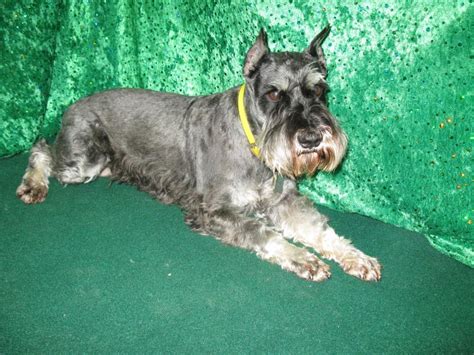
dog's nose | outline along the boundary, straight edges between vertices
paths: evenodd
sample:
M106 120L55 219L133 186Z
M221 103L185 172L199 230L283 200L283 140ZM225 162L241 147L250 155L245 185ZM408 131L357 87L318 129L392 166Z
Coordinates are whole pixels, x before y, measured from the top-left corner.
M297 139L302 148L309 149L316 148L320 144L322 140L322 136L319 132L312 130L301 130L297 132Z

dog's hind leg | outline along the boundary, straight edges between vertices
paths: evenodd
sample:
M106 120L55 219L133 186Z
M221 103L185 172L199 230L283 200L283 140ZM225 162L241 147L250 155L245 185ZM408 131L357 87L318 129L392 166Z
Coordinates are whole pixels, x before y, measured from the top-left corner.
M77 112L74 106L65 113L63 121L63 127L57 138L55 145L55 157L53 175L63 184L70 184L87 183L95 179L99 176L105 176L110 175L109 169L105 169L110 160L110 156L111 152L109 140L98 119L89 113Z
M285 270L292 272L305 279L313 281L323 281L330 277L329 266L305 249L296 246L288 242L280 233L268 226L261 220L247 216L235 209L229 208L221 208L210 212L204 212L201 216L200 221L193 219L192 223L195 229L202 233L212 235L224 243L253 251L262 259L279 265Z
M28 204L39 203L43 202L47 195L48 191L49 180L52 170L53 161L50 148L45 140L40 140L32 148L28 163L28 166L20 184L16 191L17 196L24 202Z
M109 141L97 118L92 115L86 117L78 113L73 109L69 109L64 116L62 128L53 147L49 147L45 140L38 141L32 148L27 169L17 190L17 196L24 202L28 204L43 202L48 192L48 178L53 175L63 184L87 183L100 176L110 175L110 169L106 168L110 160L111 149Z

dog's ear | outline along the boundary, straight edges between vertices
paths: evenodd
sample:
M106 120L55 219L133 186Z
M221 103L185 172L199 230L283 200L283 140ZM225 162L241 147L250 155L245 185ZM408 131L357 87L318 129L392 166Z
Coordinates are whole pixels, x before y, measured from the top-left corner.
M264 29L262 28L254 44L247 53L243 69L243 73L246 78L251 78L258 68L259 64L265 55L269 53L268 45L267 40L267 35Z
M308 47L305 52L315 59L320 65L322 72L323 76L326 77L327 73L326 60L322 48L322 44L329 34L330 30L330 25L327 25L312 41Z

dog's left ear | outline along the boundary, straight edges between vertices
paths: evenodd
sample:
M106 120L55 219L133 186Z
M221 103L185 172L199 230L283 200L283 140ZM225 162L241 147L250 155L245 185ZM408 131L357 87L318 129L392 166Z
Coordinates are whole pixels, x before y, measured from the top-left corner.
M312 41L308 48L304 51L309 54L311 57L315 58L320 65L322 72L323 76L326 77L327 73L326 60L322 48L322 44L329 34L330 30L330 25L327 25Z
M258 68L259 64L265 55L267 55L269 52L267 40L267 35L264 29L262 28L258 37L253 45L247 53L243 69L243 73L246 78L251 78Z

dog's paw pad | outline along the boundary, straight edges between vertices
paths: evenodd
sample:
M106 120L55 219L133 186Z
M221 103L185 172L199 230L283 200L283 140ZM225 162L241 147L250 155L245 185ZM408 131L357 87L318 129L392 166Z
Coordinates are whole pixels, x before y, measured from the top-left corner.
M21 199L24 203L29 204L40 203L44 201L47 195L48 191L48 187L44 185L40 184L31 184L27 182L23 182L18 188L16 192L17 197Z
M381 278L381 266L377 259L366 255L361 252L347 256L342 260L341 265L344 271L348 274L359 278L366 281L379 281Z

